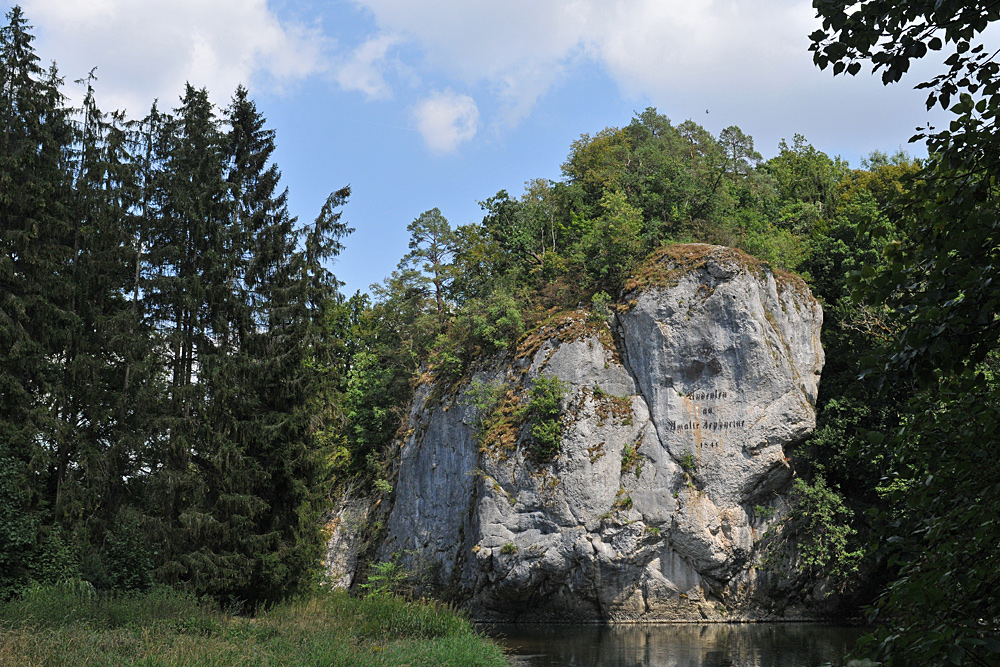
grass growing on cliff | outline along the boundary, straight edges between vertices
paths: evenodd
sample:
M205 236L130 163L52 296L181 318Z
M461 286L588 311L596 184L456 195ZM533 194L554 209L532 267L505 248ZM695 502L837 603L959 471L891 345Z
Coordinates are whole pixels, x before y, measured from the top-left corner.
M369 667L461 665L492 667L506 664L501 649L474 632L470 623L445 605L432 602L410 602L392 595L374 595L361 600L340 592L322 592L277 606L252 618L233 616L191 596L164 588L147 593L108 597L94 593L92 588L65 586L36 588L0 608L0 667L101 665L111 667L139 666L231 667L277 665L284 667Z

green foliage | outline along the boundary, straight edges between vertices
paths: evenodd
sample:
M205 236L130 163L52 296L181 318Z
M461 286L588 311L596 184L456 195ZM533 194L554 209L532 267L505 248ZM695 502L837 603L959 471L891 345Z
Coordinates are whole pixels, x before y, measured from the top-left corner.
M68 542L61 527L55 526L48 530L40 546L38 557L33 563L32 572L32 579L43 584L54 584L64 581L79 581L81 575L80 564L76 551Z
M869 636L866 649L889 665L907 664L914 655L931 664L991 664L1000 654L995 628L983 625L981 619L996 618L1000 611L996 548L1000 528L995 518L1000 512L1000 468L992 451L992 435L1000 425L1000 393L987 372L974 377L949 378L912 398L907 423L888 443L892 464L887 466L888 478L881 488L885 508L878 515L878 529L887 546L885 555L894 575L870 611L870 618L887 624Z
M568 385L555 376L539 376L534 382L528 393L528 401L525 414L531 425L532 442L530 450L535 459L542 462L551 460L559 454L563 429L560 403L568 389Z
M779 144L779 154L765 163L764 170L773 180L778 196L778 214L777 223L784 228L799 232L807 232L821 220L825 210L832 208L837 185L847 166L839 160L832 160L827 155L808 144L804 136L795 133L791 147L783 139Z
M148 587L154 577L237 604L270 603L309 585L321 547L316 503L323 495L319 436L335 418L326 399L342 365L321 329L340 297L328 264L342 250L341 238L350 232L338 210L350 194L346 187L333 193L312 225L296 230L273 162L274 134L241 86L225 111L210 104L207 91L186 87L179 107L167 114L154 107L147 118L134 123L99 109L90 75L79 111L65 108L57 72L40 70L24 15L15 6L0 31L0 118L4 127L0 163L0 284L0 485L18 484L1 506L0 596L6 597L32 579L45 583L84 577L96 587L123 590Z
M462 343L471 356L494 353L512 349L518 340L526 331L521 306L512 295L505 291L499 290L494 292L484 301L474 299L468 302L458 314L453 325L456 332L463 334Z
M377 462L385 446L390 440L399 423L398 410L404 390L399 385L399 370L385 363L381 355L373 352L363 351L354 355L343 400L344 409L347 419L346 431L350 460L350 464L344 472L344 478L352 474L374 475L377 471Z
M642 467L642 456L638 451L638 447L630 443L626 443L623 448L622 452L621 469L622 473L630 472L634 473L637 477L641 477Z
M610 295L604 291L598 291L591 297L591 309L589 317L598 322L607 322L610 318L612 313L608 306L611 301Z
M755 516L764 520L769 520L774 517L776 511L773 507L758 505L754 505L753 510Z
M643 255L643 245L641 239L642 219L640 210L630 204L622 191L612 191L605 194L600 203L603 215L594 222L581 240L580 251L583 257L583 263L596 285L605 284L615 291L619 291L629 277Z
M30 512L30 493L18 472L20 467L14 458L0 456L0 602L7 600L28 584L39 528L37 519ZM0 453L5 450L0 443Z
M889 214L904 191L908 175L915 173L919 166L902 152L891 157L877 152L862 162L868 168L850 171L838 182L831 214L812 231L812 254L802 267L809 273L814 294L823 301L825 313L822 341L827 358L817 404L817 427L808 440L794 449L794 464L799 475L809 480L821 475L828 485L837 488L854 515L843 524L858 532L849 549L858 550L855 544L873 543L859 554L857 574L839 581L853 605L872 603L879 589L873 583L888 576L870 517L885 505L877 490L886 473L888 453L884 444L874 439L898 431L912 387L908 382L882 386L866 373L866 357L887 348L896 337L897 315L884 306L852 299L851 276L866 266L875 268L885 264L883 249L888 239L899 232Z
M506 384L500 381L483 382L475 378L470 384L464 395L467 403L476 409L477 417L477 425L483 424L485 419L491 414L498 404L500 399L508 388Z
M484 301L476 298L468 300L454 316L445 332L441 333L429 351L428 366L438 380L447 383L453 383L461 379L473 360L482 356L513 349L525 330L521 306L510 294L503 290L492 292Z
M118 591L147 590L153 583L152 573L155 566L157 553L150 543L148 534L141 515L133 509L125 508L120 512L111 528L108 532L101 562L102 570L98 573L92 571L88 580L103 588ZM83 566L86 572L86 561Z
M475 409L476 413L474 420L475 435L478 443L483 446L485 437L492 427L498 417L497 412L504 395L509 389L508 385L500 381L494 381L485 383L475 378L464 393L464 400Z
M799 564L816 575L821 573L841 580L855 571L860 552L852 549L851 538L856 534L849 524L853 514L837 491L828 487L822 476L817 476L812 485L800 478L796 479L791 492L790 528L794 531L796 548L799 552Z
M403 594L408 589L409 579L409 574L399 563L395 556L392 560L373 563L370 567L365 582L360 587L365 593L366 597L385 597Z
M510 542L506 542L501 549L501 554L506 555L513 555L517 553L518 549L516 545Z
M690 474L696 472L698 464L697 459L692 452L685 452L680 461L681 468L686 472Z
M619 510L628 510L632 508L634 504L632 500L623 487L618 490L614 504L614 509Z
M995 313L999 300L994 261L1000 249L997 220L1000 169L996 110L1000 105L1000 66L981 35L1000 15L1000 8L990 2L921 1L899 5L880 0L852 3L825 1L815 3L824 26L810 36L816 65L855 75L867 59L886 84L899 81L914 61L940 50L942 72L915 87L929 90L927 108L939 104L953 115L945 129L928 128L913 139L925 138L930 157L917 174L903 181L898 205L888 210L895 235L886 247L882 266L861 266L856 300L885 305L886 341L868 358L866 372L879 374L882 386L904 383L912 388L908 405L901 409L902 425L887 439L878 431L870 438L887 447L883 475L886 506L876 527L884 542L890 582L869 613L887 624L873 633L863 650L887 665L992 664L1000 652L995 623L1000 605L993 568L985 545L1000 542L1000 531L994 521L998 473L989 451L996 449L994 362L1000 342Z
M413 268L410 288L433 298L437 315L443 320L446 313L446 296L448 288L452 281L451 262L455 252L455 237L450 225L439 209L435 208L423 213L408 225L407 229L410 233L409 247L411 251L400 261L399 270L404 273L408 268Z
M460 379L466 367L466 363L458 344L454 337L441 333L429 350L428 361L428 367L433 373L437 381L444 385L454 384Z
M764 164L754 148L753 139L734 126L724 129L718 139L690 120L676 126L651 107L636 116L625 128L609 127L594 135L585 134L573 143L563 167L563 182L529 181L520 200L503 191L482 203L485 214L480 228L463 228L464 248L456 254L455 300L483 296L482 290L504 285L529 285L540 295L562 280L588 291L600 289L614 294L627 280L639 262L660 244L671 241L697 241L737 246L780 267L793 270L809 257L811 232L832 210L834 189L846 171L846 164L828 158L797 134L793 146L782 143L781 155Z

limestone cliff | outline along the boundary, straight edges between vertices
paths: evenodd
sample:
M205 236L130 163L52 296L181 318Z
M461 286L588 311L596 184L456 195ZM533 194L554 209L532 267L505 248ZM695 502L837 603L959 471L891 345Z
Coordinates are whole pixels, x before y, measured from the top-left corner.
M690 245L666 247L628 286L624 300L604 316L583 310L562 314L522 342L516 355L485 362L468 381L447 391L428 383L418 388L410 414L410 429L401 447L397 486L381 557L395 555L430 588L459 602L477 618L515 620L658 620L755 618L772 613L775 582L760 566L760 543L765 530L781 517L792 472L785 449L806 437L814 426L817 385L824 358L820 342L822 310L800 278L780 274L735 250L716 246ZM543 461L532 449L531 423L526 408L530 388L539 376L558 377L566 389L561 404L562 436L558 455Z

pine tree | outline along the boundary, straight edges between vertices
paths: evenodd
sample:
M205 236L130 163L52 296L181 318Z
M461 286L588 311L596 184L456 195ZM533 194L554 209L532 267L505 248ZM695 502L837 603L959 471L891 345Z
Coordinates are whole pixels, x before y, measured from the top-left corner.
M417 286L421 289L432 293L439 322L443 322L447 314L446 301L447 288L452 282L451 262L455 251L455 237L450 225L439 209L435 208L423 213L411 222L406 229L410 232L409 252L400 262L400 271L410 267L417 271L413 276Z
M296 230L273 158L274 134L241 86L221 121L206 92L188 86L173 116L154 108L141 123L99 110L90 73L81 110L65 108L56 69L41 70L23 13L15 6L0 33L0 321L0 600L28 582L81 576L102 588L146 587L153 577L229 602L256 605L291 595L308 581L322 549L318 518L324 478L324 447L339 417L349 351L342 341L345 307L329 263L343 250L342 238L351 232L338 211L351 193L346 187L331 194L313 225Z

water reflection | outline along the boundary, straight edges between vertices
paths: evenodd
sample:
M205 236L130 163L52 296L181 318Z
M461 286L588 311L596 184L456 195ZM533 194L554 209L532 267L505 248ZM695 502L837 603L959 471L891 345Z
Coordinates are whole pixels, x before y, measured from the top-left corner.
M614 626L495 626L486 630L507 647L512 657L511 664L521 667L813 667L827 663L842 665L841 658L861 633L861 629L834 627L816 624L685 624L660 626L640 625Z

